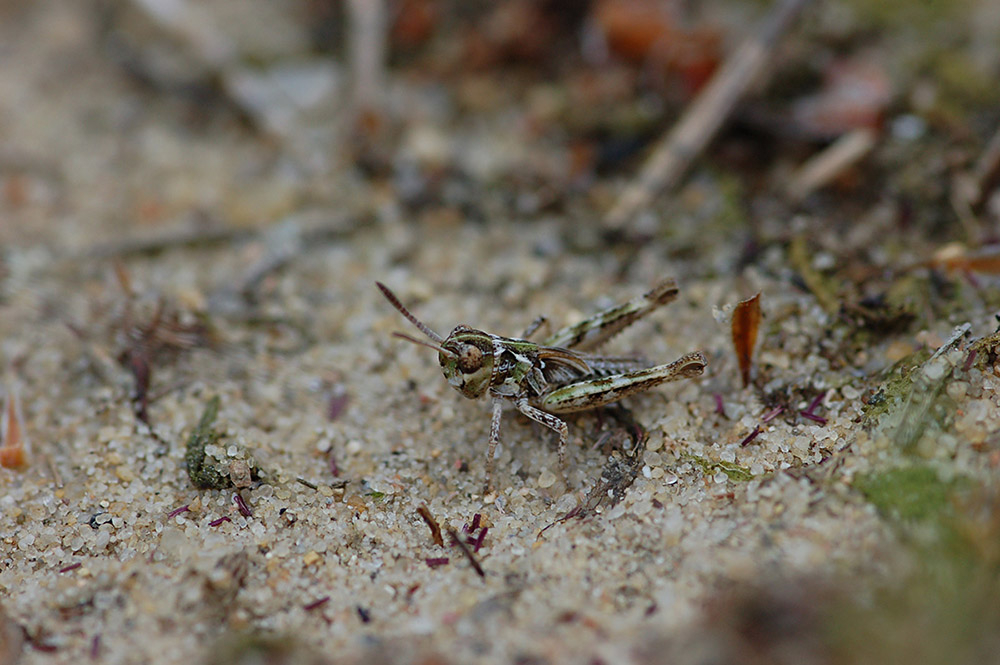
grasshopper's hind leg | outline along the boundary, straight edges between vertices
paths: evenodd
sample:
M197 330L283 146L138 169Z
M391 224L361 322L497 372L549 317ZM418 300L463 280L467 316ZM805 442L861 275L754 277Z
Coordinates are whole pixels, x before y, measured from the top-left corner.
M568 437L568 427L566 423L557 417L551 414L534 407L529 404L527 398L522 397L515 400L515 406L520 412L529 418L559 433L558 454L559 462L561 470L565 475L566 461L566 448Z
M580 352L591 351L639 319L676 298L679 292L675 281L671 279L662 282L646 293L623 304L602 311L574 325L563 328L557 331L543 341L544 346L562 347Z
M566 413L595 408L617 401L630 395L645 391L664 383L697 376L702 374L707 364L705 357L700 351L685 355L672 363L624 373L580 381L556 389L544 395L540 403L543 408L554 413Z

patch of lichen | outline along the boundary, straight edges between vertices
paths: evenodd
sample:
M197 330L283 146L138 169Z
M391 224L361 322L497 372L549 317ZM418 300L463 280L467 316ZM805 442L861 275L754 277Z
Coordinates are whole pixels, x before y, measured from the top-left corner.
M241 446L237 454L227 464L207 454L206 447L218 445L225 434L213 426L217 417L220 401L218 396L214 396L206 405L198 424L188 439L185 455L186 464L189 477L193 485L200 489L224 489L247 484L247 482L260 480L263 474L255 459Z
M872 427L893 408L904 401L912 389L914 381L914 374L930 356L931 352L926 349L921 349L899 360L881 374L882 378L877 388L869 395L862 409L862 425L866 428Z
M971 367L984 370L996 364L1000 357L1000 329L990 335L979 338L970 343L968 349L969 354L973 354Z
M951 513L952 507L951 498L956 485L955 481L943 482L934 469L924 465L915 465L865 474L854 479L853 486L861 492L869 502L873 504L883 516L907 522L917 521L938 520Z

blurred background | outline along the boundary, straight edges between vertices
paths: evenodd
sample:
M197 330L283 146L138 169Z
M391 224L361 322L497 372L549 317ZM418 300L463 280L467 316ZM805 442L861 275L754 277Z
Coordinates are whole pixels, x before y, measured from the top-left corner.
M354 223L406 221L411 226L549 222L558 241L586 245L666 236L677 255L699 253L707 237L725 237L728 253L712 267L734 271L801 230L845 258L918 245L925 260L944 243L959 241L969 249L997 240L997 147L1000 10L988 0L759 2L640 0L461 2L426 0L260 2L125 0L68 4L9 0L3 3L2 242L28 243L41 238L76 250L100 241L194 229L260 228L294 214L331 210ZM712 129L692 128L681 138L684 165L652 179L641 205L623 206L623 193L644 178L646 160L691 111ZM746 65L722 92L732 103L696 107L697 98L725 65ZM79 190L98 214L65 210L65 201ZM757 43L763 56L740 47Z

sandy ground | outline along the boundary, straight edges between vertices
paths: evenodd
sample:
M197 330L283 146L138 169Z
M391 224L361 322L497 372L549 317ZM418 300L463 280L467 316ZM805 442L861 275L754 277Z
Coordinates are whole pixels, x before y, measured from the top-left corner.
M704 628L733 589L803 580L875 579L906 561L893 530L851 485L855 476L895 457L889 433L861 429L861 396L904 345L922 346L916 337L881 341L838 361L821 353L834 323L810 294L790 284L782 256L771 253L734 276L735 238L699 237L697 186L689 212L639 246L607 246L574 210L520 219L487 197L479 220L441 213L413 219L391 196L330 155L317 162L300 144L262 139L223 113L192 119L184 103L137 88L104 56L87 11L44 2L5 9L0 66L0 349L5 395L19 398L31 460L24 470L0 469L0 598L9 662L246 662L255 649L292 662L619 663L725 659L733 645ZM459 322L513 336L539 314L563 324L640 293L671 275L681 282L681 297L608 344L614 353L639 352L660 363L700 349L711 359L704 377L665 386L626 402L649 436L633 482L615 506L610 497L583 519L563 519L625 452L610 449L630 440L608 415L571 416L568 466L562 478L552 434L510 411L504 414L494 493L483 495L490 405L461 398L441 377L433 352L389 335L393 330L416 334L373 286L384 281L426 323L443 335ZM982 442L996 427L996 375L973 368L948 386L964 424L924 457L975 479L996 473ZM221 398L216 427L226 435L210 453L225 460L248 449L268 473L268 481L237 489L195 489L185 468L185 444L213 395ZM729 337L728 307L761 290L765 317L760 359L769 392L785 387L791 396L787 411L765 423L761 392L741 387ZM207 343L152 354L147 426L136 421L134 374L119 359L154 318L159 301L169 332L211 329ZM981 303L921 333L933 350L966 320L977 337L992 332L990 311ZM509 143L489 134L473 147L488 158L509 159ZM450 541L448 528L471 542L482 576ZM416 511L423 504L446 532L441 546ZM289 258L257 280L254 271L275 256ZM817 421L796 415L818 394ZM223 229L222 238L200 237L210 228ZM191 232L196 242L169 240Z

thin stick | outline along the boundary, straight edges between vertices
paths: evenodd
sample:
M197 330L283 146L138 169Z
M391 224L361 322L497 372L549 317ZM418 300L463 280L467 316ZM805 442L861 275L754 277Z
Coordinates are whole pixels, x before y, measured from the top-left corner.
M379 110L384 89L386 45L386 9L384 0L351 0L347 4L350 20L350 57L353 80L353 105L356 113Z
M302 251L346 237L361 227L363 219L354 217L339 217L331 219L329 215L313 217L312 213L301 213L292 222L285 221L253 229L225 226L218 222L207 228L179 228L148 237L134 237L95 246L82 252L80 258L124 257L153 254L174 249L195 248L206 248L216 245L245 241L272 242L276 233L286 236L295 236L298 249ZM279 268L285 264L280 262L272 265L264 265L260 272ZM281 225L293 227L285 231L276 231L275 227ZM248 289L246 278L241 289ZM256 284L249 284L250 289Z
M481 578L485 578L485 574L483 569L468 546L461 540L458 533L453 528L449 528L448 532L453 544L458 547L470 563L475 571Z
M876 134L871 128L858 128L843 135L823 150L806 161L792 177L786 189L788 197L796 202L802 201L815 191L827 185L843 172L870 152L876 143Z
M970 241L977 242L983 236L978 218L990 194L1000 183L1000 128L999 126L977 161L972 171L960 174L953 179L951 197L952 204L965 228L966 234Z
M987 197L996 186L1000 184L1000 127L998 127L976 164L973 175L977 189L977 197L970 202L974 211L980 211Z
M150 237L135 237L96 246L85 252L84 256L93 258L122 257L151 254L176 248L200 247L227 243L248 238L253 235L253 231L243 228L223 227L219 228L173 230Z
M642 168L638 178L628 186L606 217L605 226L611 230L623 229L640 210L647 207L659 192L673 187L684 173L694 158L700 155L749 88L756 82L768 63L778 38L785 33L794 20L811 0L783 0L764 21L758 29L735 51L691 104L683 116L661 140Z

